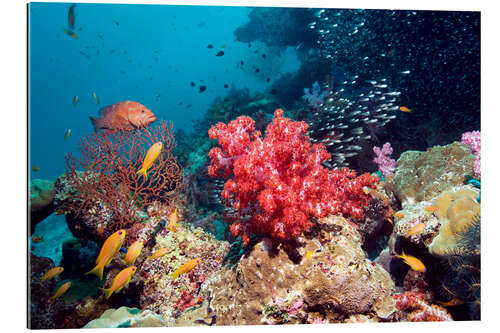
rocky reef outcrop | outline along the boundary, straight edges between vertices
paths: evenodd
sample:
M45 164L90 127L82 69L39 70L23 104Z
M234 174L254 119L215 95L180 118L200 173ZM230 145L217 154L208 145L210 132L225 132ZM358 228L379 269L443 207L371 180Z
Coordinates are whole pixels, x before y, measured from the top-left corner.
M284 243L277 243L270 239L264 238L254 245L250 253L244 256L234 268L224 267L221 272L208 279L201 289L204 296L210 300L209 306L217 315L217 325L308 323L318 322L329 323L349 321L352 315L364 315L375 321L387 319L395 310L393 299L394 285L388 273L379 265L367 259L361 247L361 236L351 223L337 215L319 219L317 226L310 233L298 239L296 244Z

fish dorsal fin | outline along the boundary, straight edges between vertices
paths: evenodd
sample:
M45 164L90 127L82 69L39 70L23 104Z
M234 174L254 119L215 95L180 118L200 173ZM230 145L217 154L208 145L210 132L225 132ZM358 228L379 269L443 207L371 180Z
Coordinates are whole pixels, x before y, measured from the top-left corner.
M107 107L102 107L104 108L99 109L98 113L101 118L106 116L112 109L112 106L105 106Z

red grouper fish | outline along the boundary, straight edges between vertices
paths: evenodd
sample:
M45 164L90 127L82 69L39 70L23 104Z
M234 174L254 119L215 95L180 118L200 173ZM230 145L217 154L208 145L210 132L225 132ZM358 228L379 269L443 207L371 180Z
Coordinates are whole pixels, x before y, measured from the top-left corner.
M132 101L125 101L117 103L105 107L100 110L99 113L100 118L96 118L91 116L89 117L97 133L100 130L112 131L127 130L132 130L134 129L148 126L156 120L156 118L152 111L140 103Z

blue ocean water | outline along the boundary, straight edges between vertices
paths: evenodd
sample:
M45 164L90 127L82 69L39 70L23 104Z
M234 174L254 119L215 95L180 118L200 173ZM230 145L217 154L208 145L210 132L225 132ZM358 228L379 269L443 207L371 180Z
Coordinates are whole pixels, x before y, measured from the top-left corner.
M191 130L193 122L204 114L216 96L224 96L228 89L224 85L249 88L250 92L264 89L267 77L252 70L237 70L237 66L243 57L257 66L264 65L264 60L244 43L235 41L233 31L248 21L249 8L237 7L146 5L78 4L74 8L75 17L74 32L79 38L73 38L64 31L68 26L68 13L71 3L31 3L28 8L29 86L29 136L30 178L54 179L64 172L64 155L71 151L78 151L78 138L94 131L88 116L97 116L99 109L119 101L130 100L140 102L152 110L159 119L172 120L176 129ZM294 52L286 52L278 59L274 59L272 66L266 75L296 70L299 64ZM208 89L200 94L199 85L205 85ZM64 137L68 129L72 132L66 141ZM33 173L32 166L38 166L40 171ZM224 56L216 57L218 51L224 51ZM78 96L77 105L73 105L74 96ZM93 98L93 92L98 97L99 103ZM192 87L189 82L193 82L197 85Z

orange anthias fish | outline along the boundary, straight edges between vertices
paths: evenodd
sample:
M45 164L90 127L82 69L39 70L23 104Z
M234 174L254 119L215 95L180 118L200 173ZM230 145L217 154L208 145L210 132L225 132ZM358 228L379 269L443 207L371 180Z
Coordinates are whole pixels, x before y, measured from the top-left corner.
M40 167L37 166L33 166L32 170L35 172L36 172L40 171Z
M397 212L393 214L393 217L399 218L403 218L405 217L404 213L400 212Z
M66 141L68 138L69 140L69 138L71 134L71 129L68 129L65 133L64 137Z
M63 29L63 31L71 37L75 39L77 39L80 37L72 31L68 29Z
M430 207L426 207L425 210L427 212L429 212L434 213L437 209L437 207L435 206L428 206Z
M65 283L59 287L55 294L48 299L49 302L52 303L59 297L63 294L70 288L71 284L71 282L67 282Z
M188 272L195 268L201 261L201 259L199 258L194 259L190 260L181 266L173 275L173 279L175 279L180 275Z
M76 106L79 100L78 96L74 96L73 100L73 104L76 108Z
M96 266L90 271L84 274L94 274L98 276L102 281L103 275L103 271L105 266L109 265L113 257L119 250L123 243L125 239L126 231L122 229L116 232L107 238L103 245L96 261Z
M178 219L178 214L177 212L178 208L176 207L173 213L170 215L169 220L169 230L175 232L175 227L177 223L179 218Z
M406 113L412 113L412 110L409 108L405 106L400 106L399 110Z
M48 271L42 276L41 281L49 280L56 277L57 276L61 273L63 272L64 268L62 267L54 267Z
M137 240L130 246L126 254L124 262L128 265L134 265L135 262L137 258L140 254L143 247L143 240Z
M100 130L112 131L125 130L132 130L137 128L146 127L157 120L155 116L150 110L140 103L132 101L124 101L102 108L99 112L100 119L91 116L89 117L94 127L96 132Z
M136 272L137 268L136 266L131 266L129 267L124 269L117 274L114 278L111 284L110 288L105 289L103 288L98 288L103 291L106 299L110 299L109 298L114 292L116 293L118 292L125 286L129 283L131 279L133 274Z
M457 297L456 297L451 300L447 302L441 302L439 301L437 302L443 306L447 307L459 305L464 304L464 301L461 299Z
M162 142L157 142L151 146L147 152L146 157L145 156L141 169L137 170L137 174L142 174L145 178L147 181L147 171L153 164L161 153L163 145Z
M169 252L170 251L166 248L161 248L152 254L149 258L150 259L154 259L159 258L163 256Z
M403 250L402 255L396 255L396 257L402 258L404 262L409 265L412 270L419 272L425 272L426 270L425 265L418 259L410 255L406 255Z
M423 223L419 223L417 224L411 228L409 232L408 231L408 236L412 236L414 234L420 233L421 231L425 229L425 224Z

